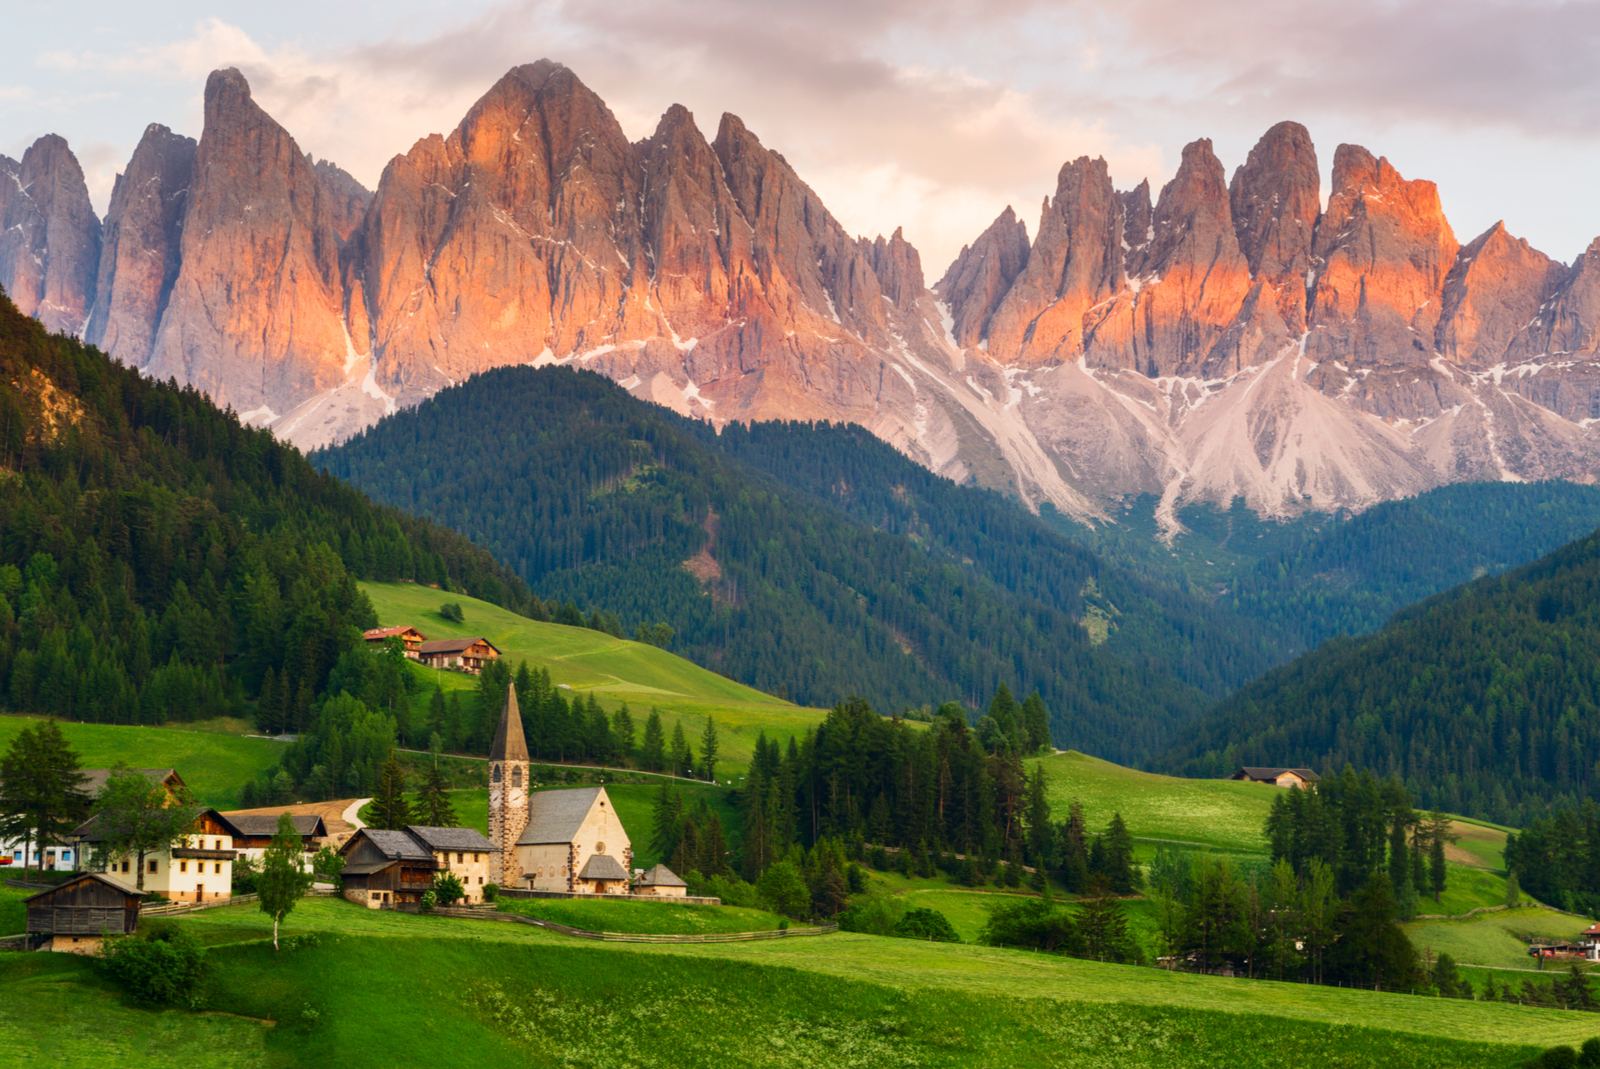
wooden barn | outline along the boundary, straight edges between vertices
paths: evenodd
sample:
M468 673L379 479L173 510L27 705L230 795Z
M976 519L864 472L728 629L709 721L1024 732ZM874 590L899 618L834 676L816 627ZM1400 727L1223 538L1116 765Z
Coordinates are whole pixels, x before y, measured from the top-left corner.
M1236 781L1250 782L1301 789L1309 789L1315 786L1320 778L1313 770L1303 768L1255 767L1245 766L1240 768L1229 778Z
M57 886L24 899L27 934L41 942L40 949L78 953L92 953L99 949L105 937L133 934L137 927L141 900L146 893L114 877L98 873L84 873Z
M415 660L419 659L419 649L422 644L428 641L426 636L413 626L396 626L376 628L364 631L363 640L370 645L381 646L391 637L398 637L402 641L406 657Z
M431 888L436 873L453 872L461 879L468 903L481 901L491 854L499 849L475 829L410 826L405 830L360 829L339 850L346 862L341 873L344 898L374 908L420 902L422 894Z
M276 834L279 814L259 811L222 812L220 816L233 830L233 847L241 855L258 862ZM310 871L314 854L327 842L329 835L324 818L316 814L291 814L291 819L301 839L305 870Z
M453 669L476 675L480 673L485 664L501 655L499 650L484 637L458 639L448 639L424 642L418 647L418 659L426 666L444 669Z

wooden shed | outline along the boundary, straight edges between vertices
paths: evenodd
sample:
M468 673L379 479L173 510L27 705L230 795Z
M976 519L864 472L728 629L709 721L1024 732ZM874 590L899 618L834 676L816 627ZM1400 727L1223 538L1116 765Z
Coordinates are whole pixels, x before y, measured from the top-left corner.
M42 938L42 949L90 954L98 949L104 937L133 934L137 927L141 900L146 893L113 877L99 873L84 873L49 890L40 892L24 900L28 936Z

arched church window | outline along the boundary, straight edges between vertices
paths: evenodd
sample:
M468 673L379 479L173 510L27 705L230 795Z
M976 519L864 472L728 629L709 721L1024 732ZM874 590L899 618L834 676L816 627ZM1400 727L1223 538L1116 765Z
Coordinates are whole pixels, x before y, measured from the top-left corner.
M514 766L512 772L512 787L522 787L522 778L520 766Z
M497 783L502 781L502 769L499 764L495 764L492 769L492 781Z

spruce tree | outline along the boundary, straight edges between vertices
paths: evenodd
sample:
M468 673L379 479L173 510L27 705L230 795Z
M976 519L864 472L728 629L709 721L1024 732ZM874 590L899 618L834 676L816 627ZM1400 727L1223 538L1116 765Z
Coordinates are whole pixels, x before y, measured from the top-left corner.
M675 723L674 731L672 735L669 754L671 763L671 771L674 776L682 776L688 773L692 756L681 720Z
M455 827L458 819L449 797L448 788L442 773L436 763L426 773L418 791L415 818L427 826L440 827Z
M71 748L59 726L53 718L35 727L23 729L13 740L4 757L0 759L0 839L22 840L24 847L24 869L30 844L39 858L42 870L44 849L60 842L86 817L91 799L83 789L80 758Z
M640 763L645 770L658 772L664 770L667 758L665 736L659 711L653 705L644 729L640 752Z
M1030 753L1052 748L1048 711L1039 693L1036 689L1023 704L1022 709L1023 726L1028 740L1027 748Z
M378 788L372 804L374 817L373 826L381 829L400 830L412 822L409 805L405 797L406 777L392 750L383 768Z
M707 781L715 783L715 769L718 753L718 736L713 719L708 715L702 737L701 763Z
M622 763L631 762L635 755L635 723L625 701L611 719L611 734L616 756Z
M1044 766L1040 763L1035 766L1034 774L1028 779L1026 809L1028 854L1030 863L1041 870L1048 864L1054 832L1050 819L1046 775Z

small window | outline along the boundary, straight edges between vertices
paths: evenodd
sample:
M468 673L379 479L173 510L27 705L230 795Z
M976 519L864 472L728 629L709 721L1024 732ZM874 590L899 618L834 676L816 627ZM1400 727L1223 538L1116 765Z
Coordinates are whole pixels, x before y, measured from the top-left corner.
M595 846L595 854L605 854L605 844L602 842L597 842Z
M221 874L222 870L222 862L216 862L214 870L216 874Z
M456 857L457 863L464 863L464 856L462 852L457 852Z
M180 873L187 873L187 861L179 861L179 869Z
M480 886L484 884L484 877L479 875L478 879L478 883Z
M499 764L495 764L492 769L492 780L497 783L502 781L502 769Z
M512 787L522 787L522 774L520 766L515 766L512 771Z
M148 863L148 872L154 874L158 872L158 862L154 859L150 859Z

